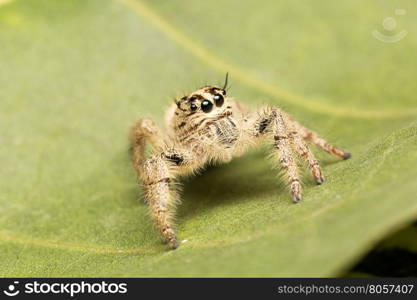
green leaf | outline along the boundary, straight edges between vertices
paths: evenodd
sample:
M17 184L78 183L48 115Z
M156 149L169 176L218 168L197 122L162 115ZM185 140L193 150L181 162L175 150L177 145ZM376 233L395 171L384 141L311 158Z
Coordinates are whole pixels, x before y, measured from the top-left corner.
M397 277L413 277L417 276L417 226L416 222L413 226L409 226L386 238L381 242L356 265L351 272L344 275L346 276L374 276Z
M72 0L68 1L38 0L0 1L0 266L0 276L338 276L388 233L411 221L417 216L416 185L417 136L416 69L412 62L417 59L417 20L410 15L395 15L394 9L401 8L408 12L417 10L416 1L381 1L364 4L358 0L341 3L329 0L313 1L223 1L217 4L207 1ZM294 205L277 174L266 159L267 150L254 151L225 165L210 168L200 176L184 183L183 202L178 212L178 236L185 242L174 252L162 244L143 204L128 153L127 131L138 117L150 117L161 123L165 109L172 98L207 83L220 84L228 70L231 78L231 95L254 107L266 103L279 106L332 142L352 152L352 160L341 161L316 150L328 180L323 186L315 186L307 173L305 177L303 204ZM374 28L387 35L407 29L409 34L398 43L384 43L371 36ZM380 22L392 14L398 21L398 29L393 33L384 31Z

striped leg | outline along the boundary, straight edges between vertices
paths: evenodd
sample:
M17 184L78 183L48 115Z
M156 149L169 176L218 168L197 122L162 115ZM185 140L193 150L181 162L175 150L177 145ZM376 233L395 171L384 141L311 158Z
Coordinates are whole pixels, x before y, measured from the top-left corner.
M291 120L291 121L296 129L301 135L303 138L313 143L330 154L340 157L346 160L347 159L351 158L351 154L350 153L343 150L334 146L329 143L324 139L318 136L318 134L311 130L303 126L299 123L297 121Z
M274 146L277 151L277 159L280 163L282 168L285 172L285 174L293 200L294 202L298 202L302 199L301 192L301 182L299 177L297 164L294 155L294 151L292 145L294 141L292 134L288 130L287 126L288 122L286 116L282 114L279 110L273 108L272 112L272 116L274 117L272 125L272 131L274 142Z
M304 160L311 171L312 174L317 184L322 184L324 181L324 177L319 164L317 160L315 159L314 155L311 151L307 145L303 140L298 133L294 131L292 133L294 140L295 145L294 145L296 150L300 157Z
M183 167L190 167L195 159L190 154L187 150L170 148L165 147L164 152L159 152L146 159L144 163L137 166L139 177L143 185L145 199L145 203L149 204L151 214L165 242L169 244L172 249L176 249L178 245L174 229L174 216L176 211L176 207L178 203L178 195L174 180L179 173L184 171Z
M152 121L148 119L140 119L131 129L130 134L129 139L130 137L132 156L132 162L134 167L139 174L141 171L140 167L144 160L145 149L146 147L146 142L149 142L154 149L158 151L162 148L164 144L163 139L161 136L160 131Z
M173 221L177 200L177 193L172 182L174 176L172 168L169 161L165 159L162 155L154 155L147 159L143 165L143 169L140 173L145 193L146 202L149 203L151 214L162 237L169 245L173 249L177 248L178 245L175 233L173 229Z
M273 151L272 156L275 161L280 164L289 187L293 201L297 203L302 199L301 192L302 191L300 177L299 179L298 168L295 155L295 140L291 130L292 128L287 116L280 111L279 109L268 106L262 108L255 113L247 117L247 127L244 131L249 136L248 139L255 138L255 139L265 137L273 138L274 151Z

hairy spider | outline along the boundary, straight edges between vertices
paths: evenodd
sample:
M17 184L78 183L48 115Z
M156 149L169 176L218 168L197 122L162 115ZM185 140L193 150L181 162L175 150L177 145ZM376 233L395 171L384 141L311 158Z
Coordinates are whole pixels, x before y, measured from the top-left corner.
M182 175L191 174L202 168L210 162L228 162L234 157L241 155L253 145L265 140L273 145L273 158L283 169L290 193L294 202L299 202L301 198L301 183L296 160L297 156L304 160L311 172L317 184L323 184L324 178L320 166L305 141L309 141L331 154L346 159L350 157L349 153L333 146L314 132L303 126L277 107L265 106L254 112L226 95L227 75L226 80L223 88L211 86L205 86L194 92L177 100L167 112L166 117L166 132L162 132L150 119L139 120L131 129L130 138L132 146L133 165L143 186L145 202L149 204L151 214L164 240L174 249L179 246L173 227L173 219L178 199L177 189L175 185L175 179ZM153 154L145 159L145 142L149 142L153 149Z

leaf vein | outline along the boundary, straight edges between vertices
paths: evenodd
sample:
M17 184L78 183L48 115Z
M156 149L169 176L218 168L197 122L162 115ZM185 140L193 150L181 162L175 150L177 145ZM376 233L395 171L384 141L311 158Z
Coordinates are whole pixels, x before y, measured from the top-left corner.
M397 118L414 116L417 115L417 109L409 108L405 110L390 111L382 110L366 110L349 107L336 107L315 101L294 93L263 82L249 74L248 71L229 63L214 55L208 50L193 40L164 19L156 12L142 1L136 0L117 0L132 10L137 16L142 17L148 21L167 37L197 58L211 67L218 71L232 73L234 77L244 83L248 86L271 96L314 112L333 116L349 118L374 119Z

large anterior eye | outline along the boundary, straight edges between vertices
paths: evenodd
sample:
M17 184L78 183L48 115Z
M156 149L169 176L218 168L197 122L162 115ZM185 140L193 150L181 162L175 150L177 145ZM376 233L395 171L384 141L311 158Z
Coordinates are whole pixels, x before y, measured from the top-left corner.
M201 104L201 108L203 111L203 112L207 113L211 111L213 106L213 105L210 101L206 100L204 100Z
M221 107L222 106L224 102L224 98L223 96L219 94L215 94L213 98L214 98L216 106L219 107Z

